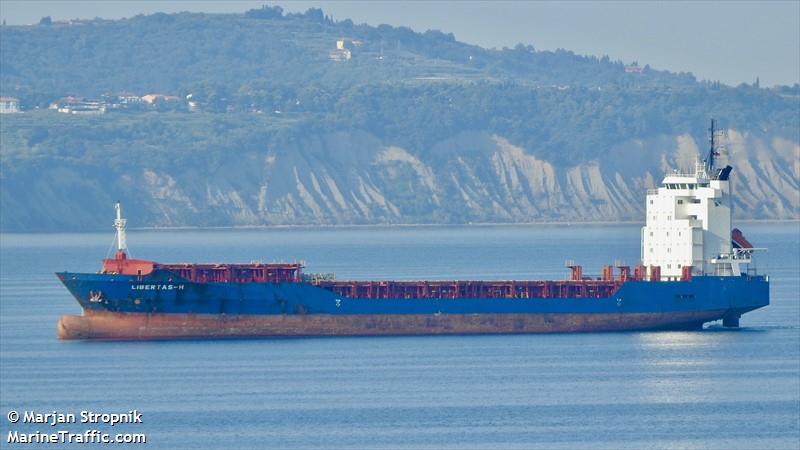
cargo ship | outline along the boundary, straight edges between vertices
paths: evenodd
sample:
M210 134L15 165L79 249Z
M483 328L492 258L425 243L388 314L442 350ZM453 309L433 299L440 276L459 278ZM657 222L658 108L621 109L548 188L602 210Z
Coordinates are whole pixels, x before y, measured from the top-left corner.
M738 229L732 228L731 166L717 168L714 161L719 151L718 136L712 120L710 151L705 159L698 158L692 173L668 172L660 186L646 193L646 223L641 232L641 263L632 267L620 263L603 267L600 276L585 276L580 265L567 261L568 275L565 280L436 280L402 281L339 280L332 275L304 274L302 263L201 264L197 263L164 263L127 257L126 226L119 202L116 206L116 253L103 261L99 273L60 272L56 274L83 309L83 315L64 315L57 323L57 336L62 339L139 339L462 334L597 332L645 330L700 330L706 322L722 321L723 327L738 327L741 314L769 305L769 278L756 273L752 255L757 250Z

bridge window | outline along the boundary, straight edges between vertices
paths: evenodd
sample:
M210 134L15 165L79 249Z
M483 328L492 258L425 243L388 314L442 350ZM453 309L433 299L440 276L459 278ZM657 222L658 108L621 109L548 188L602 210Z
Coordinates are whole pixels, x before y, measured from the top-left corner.
M677 204L683 204L683 200L679 199L678 201L677 199Z

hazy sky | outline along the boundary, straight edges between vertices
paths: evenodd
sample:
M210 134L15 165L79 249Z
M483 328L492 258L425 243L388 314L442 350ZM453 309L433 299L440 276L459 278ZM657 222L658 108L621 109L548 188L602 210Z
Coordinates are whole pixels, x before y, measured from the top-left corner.
M752 83L758 75L762 86L800 83L800 0L785 1L623 2L581 1L555 2L397 2L322 1L267 2L280 5L288 12L304 11L310 7L319 7L337 20L350 18L357 23L404 25L418 31L436 29L454 33L458 40L487 47L512 46L520 42L545 50L564 48L582 54L605 55L628 62L636 60L660 69L693 72L698 78L716 80L729 84ZM236 1L218 2L193 0L171 1L44 1L0 0L0 17L9 24L31 24L48 15L56 19L104 17L118 18L159 11L240 12L262 5L263 1Z

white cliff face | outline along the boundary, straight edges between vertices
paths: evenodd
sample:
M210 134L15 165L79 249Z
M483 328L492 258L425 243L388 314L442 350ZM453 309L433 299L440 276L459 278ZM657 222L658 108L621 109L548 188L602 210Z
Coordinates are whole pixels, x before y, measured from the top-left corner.
M242 190L237 197L227 194L228 217L232 225L363 223L596 221L635 221L643 219L645 190L654 186L666 171L676 168L692 168L697 153L704 151L704 143L697 143L689 136L663 136L648 140L622 143L601 158L565 167L558 167L499 136L472 133L439 143L427 159L397 146L385 146L370 136L341 134L335 138L318 140L312 149L275 150L255 180L240 183ZM736 194L736 215L741 218L778 219L797 218L800 146L787 140L747 134L732 130L730 134L728 148L730 163L735 167L733 183ZM211 179L204 190L218 192Z
M768 139L759 139L748 133L741 133L734 130L729 133L728 145L726 147L730 163L735 169L735 177L732 177L732 188L735 201L735 215L742 217L750 217L758 219L797 217L800 200L798 194L800 175L800 144L778 138Z
M677 168L690 169L698 152L705 153L706 144L687 135L665 136L622 142L612 148L596 152L597 158L560 167L500 136L472 132L440 142L423 154L383 143L367 133L338 133L316 137L291 148L273 148L234 155L220 163L188 169L177 165L158 167L143 166L120 174L107 174L102 181L79 175L81 167L51 169L48 188L19 189L7 205L68 205L82 198L71 191L79 178L81 189L91 194L92 202L103 203L102 192L127 191L137 200L126 206L131 217L139 217L139 226L242 226L316 224L425 223L595 221L643 221L645 190L654 187L667 171ZM798 219L800 208L800 143L778 137L731 130L720 163L733 165L734 217L753 219ZM93 217L84 204L75 204L75 211L84 211L82 222L49 225L77 229ZM35 209L20 216L20 220L33 220ZM109 180L120 185L109 187Z

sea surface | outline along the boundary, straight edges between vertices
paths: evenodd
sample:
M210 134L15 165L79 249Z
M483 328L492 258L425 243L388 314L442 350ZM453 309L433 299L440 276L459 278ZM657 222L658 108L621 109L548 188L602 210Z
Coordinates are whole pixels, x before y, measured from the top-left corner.
M724 330L718 322L699 332L641 332L590 334L166 341L160 342L62 342L54 336L59 315L80 313L79 307L53 275L56 270L97 271L113 240L113 233L83 234L2 234L0 243L0 448L34 448L38 446L6 443L9 431L47 433L95 429L110 433L146 433L147 448L474 449L598 448L609 449L799 449L800 443L800 224L739 224L751 242L770 251L758 255L758 269L771 275L771 306L745 315L738 330ZM599 273L601 266L620 260L633 264L639 261L640 228L635 225L555 225L551 226L371 227L312 229L131 231L128 235L131 256L168 262L306 261L308 272L335 272L338 278L418 279L423 278L565 278L564 260L575 259L587 273ZM6 417L10 411L74 413L80 422L80 412L118 413L135 409L142 412L142 424L11 424Z

